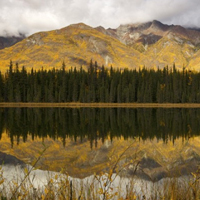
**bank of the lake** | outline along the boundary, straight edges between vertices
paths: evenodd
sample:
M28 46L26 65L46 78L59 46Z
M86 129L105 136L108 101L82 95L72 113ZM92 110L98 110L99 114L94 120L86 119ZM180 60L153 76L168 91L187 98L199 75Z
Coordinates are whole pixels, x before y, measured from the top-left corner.
M28 103L20 102L22 103L10 102L0 102L0 107L25 107L48 107L46 108L53 107L57 107L76 108L82 107L89 108L93 107L96 108L200 108L200 104L198 103L81 103L77 102L57 103L42 103L44 102L39 103L27 102Z

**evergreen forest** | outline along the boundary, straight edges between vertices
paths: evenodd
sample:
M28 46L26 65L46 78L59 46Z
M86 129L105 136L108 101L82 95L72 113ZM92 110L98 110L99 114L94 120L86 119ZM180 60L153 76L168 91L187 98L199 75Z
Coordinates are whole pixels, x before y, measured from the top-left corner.
M87 70L72 68L69 70L65 70L65 64L63 63L61 69L56 69L46 70L42 69L38 71L32 69L29 73L24 66L20 70L17 62L14 67L12 61L10 63L9 70L4 74L0 73L0 102L80 102L86 103L95 102L126 103L138 102L136 103L200 103L200 72L195 72L187 70L184 67L181 71L176 69L175 64L170 69L167 65L164 69L147 69L144 67L138 70L134 69L115 69L111 66L110 68L100 67L97 63L91 60Z

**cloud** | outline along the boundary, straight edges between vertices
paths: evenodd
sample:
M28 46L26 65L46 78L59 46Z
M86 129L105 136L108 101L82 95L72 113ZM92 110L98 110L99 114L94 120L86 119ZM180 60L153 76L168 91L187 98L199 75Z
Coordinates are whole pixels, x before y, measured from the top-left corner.
M142 0L55 0L2 0L0 3L1 10L0 15L0 35L17 35L20 33L24 33L28 35L40 31L44 31L61 28L70 24L82 22L94 27L101 25L107 28L109 27L114 28L118 27L120 24L142 22L150 21L155 19L167 24L179 24L185 26L196 27L200 27L200 4L199 0L194 0L190 1L186 0Z

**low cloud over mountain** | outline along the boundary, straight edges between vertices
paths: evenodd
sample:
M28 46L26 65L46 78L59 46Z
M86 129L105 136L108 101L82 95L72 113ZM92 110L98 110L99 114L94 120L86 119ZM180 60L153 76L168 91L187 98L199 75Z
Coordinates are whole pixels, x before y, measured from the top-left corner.
M152 20L156 19L164 23L173 24L178 24L189 27L200 27L200 8L198 0L194 0L190 1L186 0L178 0L174 1L168 0L124 0L100 0L59 0L55 1L51 0L20 0L16 1L4 0L0 2L1 11L0 16L0 35L3 36L17 36L22 33L29 35L39 31L44 31L56 29L66 26L70 24L82 22L94 27L101 25L107 28L110 27L115 28L120 24L152 21Z

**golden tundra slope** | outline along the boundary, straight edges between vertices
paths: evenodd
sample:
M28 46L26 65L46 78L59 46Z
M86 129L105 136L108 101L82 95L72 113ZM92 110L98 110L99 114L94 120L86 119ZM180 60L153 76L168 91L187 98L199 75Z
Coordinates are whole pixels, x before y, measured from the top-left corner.
M63 29L46 32L42 32L34 34L13 46L9 48L4 49L0 51L0 56L1 70L4 71L8 68L10 60L14 62L18 62L20 66L24 65L28 69L32 68L37 69L41 68L42 66L46 69L53 67L61 67L63 60L67 67L81 67L79 66L87 67L92 59L102 65L110 66L112 64L116 67L122 67L139 66L140 54L139 52L133 49L128 48L123 44L116 39L100 32L84 24L77 24L75 25L71 25Z
M97 61L101 65L109 66L111 65L116 68L137 68L145 65L148 68L162 68L167 65L172 66L174 62L178 68L182 69L183 66L190 69L200 70L200 31L192 29L187 29L180 26L166 25L154 20L154 21L146 23L121 25L116 29L105 29L102 27L93 28L82 23L69 26L58 30L36 33L18 43L11 47L0 50L0 70L5 72L8 68L11 59L14 63L18 62L20 66L25 66L29 71L32 67L37 70L43 66L46 70L54 67L58 68L62 66L62 62L64 61L67 67L78 67L83 66L85 69L89 64L90 60Z

